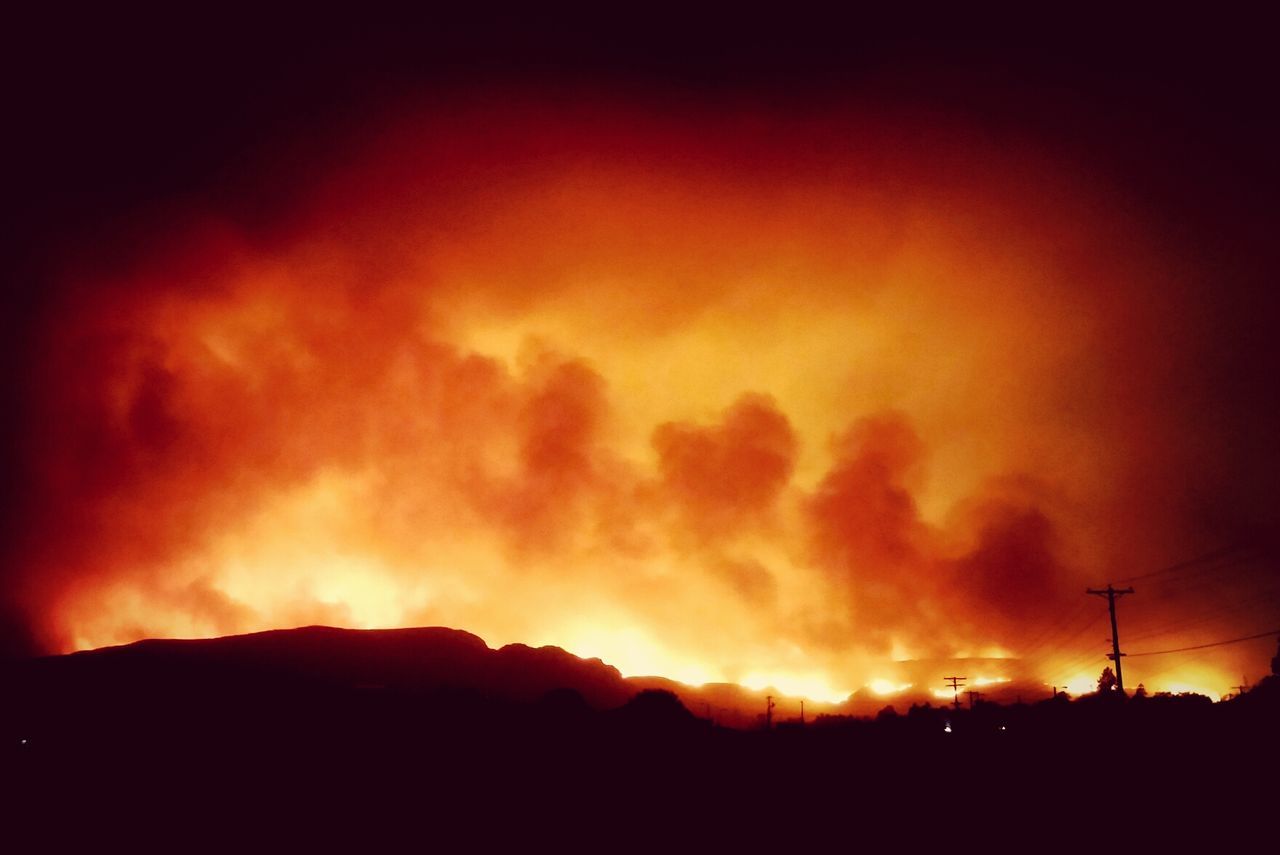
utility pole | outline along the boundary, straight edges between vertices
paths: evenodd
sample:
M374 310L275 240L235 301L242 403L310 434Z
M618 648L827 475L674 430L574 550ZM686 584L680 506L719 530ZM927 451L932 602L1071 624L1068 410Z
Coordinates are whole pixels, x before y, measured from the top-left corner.
M771 694L766 697L766 711L765 718L766 730L771 730L772 726L772 712L776 705Z
M802 726L805 724L805 703L803 699L800 702L800 722Z
M965 684L967 677L945 676L944 681L948 682L953 690L953 704L956 709L959 709L960 705L958 698L958 689Z
M1238 695L1242 695L1248 692L1251 687L1248 683L1247 676L1242 678L1244 684L1231 687L1237 689Z
M975 701L981 697L982 693L974 690L967 690L965 694L968 696L969 708L971 711L974 707Z
M1086 589L1087 594L1107 597L1112 631L1113 652L1107 657L1114 661L1118 689L1123 695L1124 689L1121 660L1123 654L1120 649L1115 603L1116 598L1123 595L1134 593L1134 589L1130 587L1123 589L1116 589L1109 583L1105 590L1093 589Z

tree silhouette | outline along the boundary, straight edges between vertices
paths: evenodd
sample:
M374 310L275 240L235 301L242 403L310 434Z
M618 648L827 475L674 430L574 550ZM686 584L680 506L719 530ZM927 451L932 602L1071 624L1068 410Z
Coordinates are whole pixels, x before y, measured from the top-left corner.
M1103 694L1111 692L1116 688L1116 678L1111 668L1107 665L1103 670L1098 680L1098 693Z

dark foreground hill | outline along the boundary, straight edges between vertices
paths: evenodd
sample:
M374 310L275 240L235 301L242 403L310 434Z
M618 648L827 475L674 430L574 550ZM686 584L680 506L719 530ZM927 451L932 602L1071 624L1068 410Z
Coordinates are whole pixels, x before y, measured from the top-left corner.
M176 693L250 690L263 693L346 689L416 693L431 691L468 691L492 699L529 702L556 688L573 688L598 710L620 706L634 694L616 669L596 659L585 660L554 647L532 648L518 643L491 650L481 638L464 631L441 627L382 630L355 630L316 626L210 639L180 640L151 640L22 663L18 669L22 679L51 689L72 686L110 692L126 686L129 691L163 696Z
M1107 837L1122 794L1127 816L1167 828L1170 806L1196 807L1193 816L1244 815L1274 798L1274 776L1280 768L1280 689L1270 681L1235 703L1209 704L1206 699L1101 697L1015 706L981 704L973 711L922 707L872 720L828 716L759 733L722 729L692 715L671 692L639 686L599 660L583 660L555 648L507 647L492 651L478 637L454 630L347 631L319 627L203 641L159 641L13 664L5 670L0 777L8 814L47 836L84 831L87 815L132 822L136 832L178 821L191 835L261 823L309 837L356 819L377 828L430 830L461 823L477 847L486 834L571 833L602 823L621 841L641 827L676 822L731 836L774 824L801 830L830 822L854 838L906 815L928 823L945 814L980 825L1014 817L1081 823L1096 815ZM929 840L924 827L905 825L900 833Z

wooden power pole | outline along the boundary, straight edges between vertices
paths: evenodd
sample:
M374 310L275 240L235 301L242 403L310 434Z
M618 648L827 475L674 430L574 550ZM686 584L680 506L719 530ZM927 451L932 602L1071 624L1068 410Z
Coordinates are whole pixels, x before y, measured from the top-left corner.
M1116 589L1110 583L1105 590L1093 589L1087 589L1086 594L1102 596L1107 597L1111 623L1113 651L1108 657L1114 661L1117 686L1120 692L1124 693L1121 659L1123 655L1120 649L1115 603L1116 598L1123 595L1134 593L1134 589L1130 587L1123 589Z

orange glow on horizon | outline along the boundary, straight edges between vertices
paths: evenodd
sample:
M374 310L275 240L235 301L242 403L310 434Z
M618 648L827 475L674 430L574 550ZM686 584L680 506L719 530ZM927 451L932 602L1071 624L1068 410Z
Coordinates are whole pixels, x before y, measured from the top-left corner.
M913 683L896 683L882 678L878 678L870 682L866 687L876 694L883 696L900 694L913 687Z
M68 535L32 553L30 599L53 649L111 646L149 636L210 636L317 623L360 628L441 625L470 630L492 644L556 645L634 676L659 675L694 686L721 681L839 704L860 686L890 697L927 682L892 665L973 657L1010 676L1024 659L1036 680L1100 647L1093 637L1037 637L1103 573L1135 563L1130 549L1164 549L1167 507L1132 508L1151 493L1141 467L1172 468L1179 449L1147 441L1163 401L1144 379L1165 357L1149 343L1179 338L1189 315L1177 301L1178 274L1103 187L1082 186L1069 167L1036 150L989 146L961 127L898 128L876 115L769 132L744 141L732 120L690 124L630 114L515 119L478 113L445 130L419 116L373 133L351 166L328 176L264 233L220 220L167 235L117 282L86 282L43 332L48 378L41 414L51 426L33 454ZM1238 669L1231 651L1192 668L1125 665L1129 687L1220 686ZM1092 665L1066 682L1073 696L1095 688ZM1015 678L985 673L970 684L996 687Z

